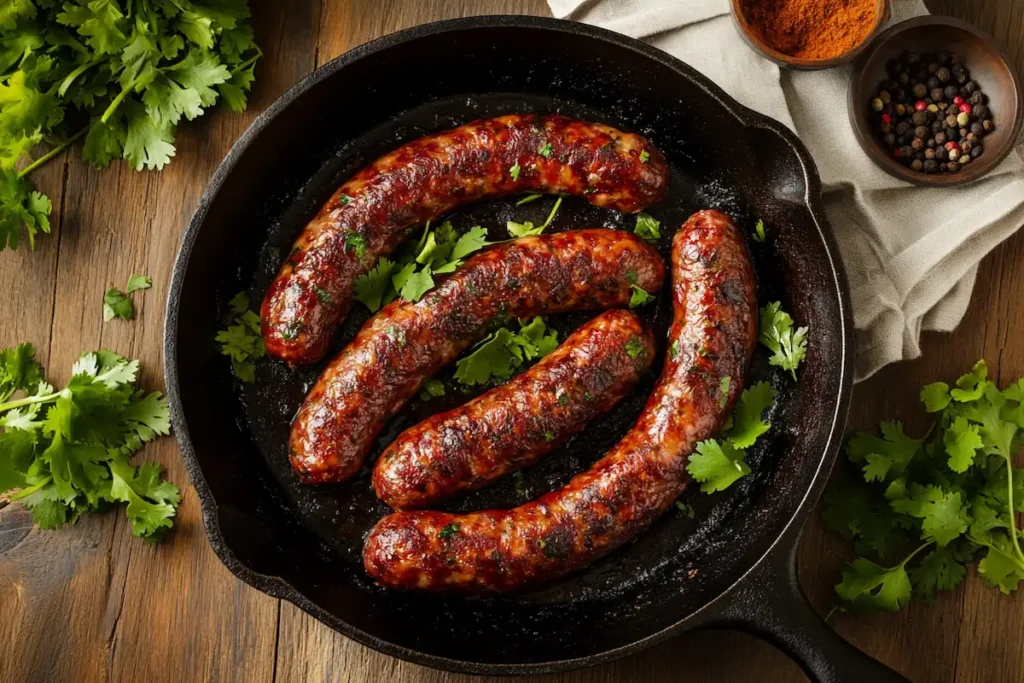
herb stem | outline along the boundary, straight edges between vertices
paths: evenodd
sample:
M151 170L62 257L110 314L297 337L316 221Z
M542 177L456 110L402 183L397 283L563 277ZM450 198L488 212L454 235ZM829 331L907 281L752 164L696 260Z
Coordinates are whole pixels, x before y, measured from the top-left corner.
M44 396L32 396L4 403L0 403L0 413L5 412L12 409L35 404L48 402L56 399L61 394L57 393Z
M138 78L125 87L112 101L101 117L101 122L105 124L109 119L114 114L121 103L134 88L138 80Z
M41 166L62 152L81 137L88 131L88 127L80 130L62 143L58 145L48 152L35 160L19 172L19 177L23 177Z
M902 568L912 559L923 550L928 547L934 544L934 541L928 541L921 545L907 556L898 566Z
M29 496L48 484L52 481L52 476L48 476L44 479L31 487L18 491L10 496L10 500L14 501Z
M1013 485L1013 467L1011 455L1006 452L1003 456L1006 462L1007 474L1007 487L1008 497L1007 501L1010 526L1010 534L1017 557L1020 563L1024 566L1024 554L1021 549L1019 542L1015 514L1015 509Z

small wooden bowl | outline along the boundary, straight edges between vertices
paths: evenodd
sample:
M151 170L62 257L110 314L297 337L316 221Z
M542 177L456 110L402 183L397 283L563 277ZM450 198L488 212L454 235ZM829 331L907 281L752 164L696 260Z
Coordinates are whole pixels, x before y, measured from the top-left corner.
M852 62L870 43L872 39L890 17L889 0L877 0L876 23L863 42L838 57L825 60L815 60L794 57L778 51L766 42L760 32L749 23L744 11L746 0L731 0L731 13L741 35L749 46L766 58L780 66L796 70L816 70L830 68Z
M856 61L850 86L848 108L852 127L862 148L880 168L895 177L917 185L935 187L951 187L965 184L981 178L997 166L1010 154L1019 138L1024 110L1024 90L1006 55L989 36L972 25L954 18L938 16L921 16L903 22L882 33ZM892 151L876 138L872 125L870 102L882 81L887 79L886 63L907 51L920 53L946 51L956 54L987 97L995 129L981 140L985 152L958 172L928 174L914 171L893 158Z

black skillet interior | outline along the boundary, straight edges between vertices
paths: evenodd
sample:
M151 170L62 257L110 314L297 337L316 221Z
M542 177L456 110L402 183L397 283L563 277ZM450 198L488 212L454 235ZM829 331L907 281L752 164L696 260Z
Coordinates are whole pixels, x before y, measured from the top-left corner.
M830 465L849 390L849 313L842 280L815 199L821 190L808 155L783 127L739 106L693 70L657 50L605 31L554 20L492 17L431 24L365 45L318 70L271 107L236 145L212 182L185 238L170 295L166 343L167 379L178 438L201 500L212 545L232 571L263 590L295 602L333 627L364 643L407 659L444 668L497 673L561 669L619 656L707 619L700 610L726 591L761 559L819 487ZM750 232L759 218L767 226L767 242L751 244L758 276L760 304L779 299L800 325L810 326L810 349L796 384L758 352L747 380L767 379L780 390L771 433L748 457L755 472L727 493L708 496L692 490L682 498L696 514L672 511L630 545L579 574L528 594L494 598L463 598L396 593L372 586L358 560L363 535L388 510L373 496L367 469L346 485L301 487L288 467L285 447L289 422L320 368L298 371L264 360L252 385L237 383L213 338L226 323L228 299L244 289L256 306L294 237L343 178L400 143L480 117L533 110L606 123L647 136L670 161L672 176L668 196L648 210L663 226L662 252L689 213L704 207L724 208ZM515 505L561 484L596 459L630 427L652 385L658 367L633 396L525 474L525 492L507 481L450 505L453 510ZM479 223L503 239L507 219L542 221L554 203L550 197L515 208L515 198L470 206L450 218L459 230ZM566 198L553 224L555 231L600 226L631 230L636 219ZM458 395L411 405L391 423L381 445L415 420L468 398ZM644 313L663 339L670 312L666 296ZM594 314L578 314L549 320L564 334ZM337 343L339 348L368 316L357 310Z

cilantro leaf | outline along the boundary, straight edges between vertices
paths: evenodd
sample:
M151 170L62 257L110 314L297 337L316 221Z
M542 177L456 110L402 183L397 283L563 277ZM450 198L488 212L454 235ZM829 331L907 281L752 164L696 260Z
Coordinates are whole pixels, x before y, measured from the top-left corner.
M948 406L952 399L949 392L949 385L944 382L937 382L925 386L922 390L920 395L921 399L929 413L935 413L943 410Z
M242 382L249 383L255 381L255 362L265 356L266 351L261 331L260 318L256 313L248 310L249 298L244 292L239 292L229 302L229 308L233 316L233 323L218 332L214 339L220 344L221 353L230 357L235 374Z
M661 238L660 226L660 222L649 215L645 213L640 213L637 217L634 233L646 241L650 242L654 242Z
M381 258L373 269L359 276L354 283L354 298L364 304L372 312L376 312L386 300L388 290L393 288L392 279L396 264L388 258Z
M742 449L748 448L754 444L757 438L769 430L770 424L763 419L763 414L775 404L777 393L768 383L762 381L743 391L738 402L736 410L733 416L733 424L727 433L728 439L735 448Z
M896 611L905 606L910 599L912 590L910 578L903 563L891 568L885 568L863 558L857 558L842 572L842 581L834 587L836 592L843 601L853 608L886 611Z
M951 546L935 548L921 559L919 565L909 571L914 594L927 598L932 598L940 590L948 591L953 589L966 578L967 571L963 563L956 555Z
M700 484L700 491L707 493L721 491L732 485L735 481L752 472L744 460L744 452L727 441L712 440L701 441L697 446L697 452L691 455L686 467L687 472Z
M132 300L126 296L124 292L116 288L110 288L105 292L103 300L104 321L108 322L116 317L125 320L132 320L134 317L134 306Z
M393 277L393 283L402 298L411 302L417 302L428 291L435 286L429 266L419 271L415 271L409 267L415 264L410 264Z
M808 331L807 327L793 328L793 321L789 314L781 310L781 302L774 302L761 309L760 322L759 341L774 353L769 360L770 364L781 368L790 372L794 380L796 379L796 370L806 354L806 336Z
M7 247L15 249L20 245L22 228L31 248L35 249L35 238L38 232L50 233L49 217L52 207L49 199L34 190L35 186L30 182L22 178L14 170L0 167L0 249Z
M656 298L650 294L645 290L637 285L633 284L632 286L632 293L629 305L630 308L635 308L646 305Z
M527 323L520 322L519 332L514 332L507 327L500 328L476 345L471 353L456 362L455 381L465 385L480 385L496 380L508 380L525 362L545 356L557 347L557 332L548 328L542 318L538 317Z
M951 470L958 473L963 473L973 464L977 451L983 447L983 441L979 433L979 426L970 424L966 418L958 415L943 436L943 440L946 452L949 456L948 465Z
M922 538L926 541L932 541L944 547L967 531L970 521L960 493L946 491L937 486L931 485L919 489L911 498L893 501L892 506L895 511L904 513L922 520Z
M26 391L35 387L43 380L41 364L35 358L35 347L29 343L22 343L13 348L3 349L0 353L0 401L5 401L16 391Z
M759 219L755 227L754 233L752 238L756 242L760 243L764 243L766 239L765 227L763 220Z
M509 221L505 224L510 235L517 238L532 236L541 234L551 223L559 209L562 201L562 197L558 197L553 207L546 220L540 226L534 227L533 223L529 221L521 223Z

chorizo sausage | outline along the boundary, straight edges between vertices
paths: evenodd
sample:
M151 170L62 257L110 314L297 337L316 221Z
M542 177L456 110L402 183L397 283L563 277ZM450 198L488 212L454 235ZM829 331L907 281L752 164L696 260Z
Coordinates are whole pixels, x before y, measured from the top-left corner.
M314 363L325 355L332 336L349 310L355 278L373 268L379 258L392 252L406 236L408 229L473 201L521 192L561 193L581 196L594 205L630 212L638 212L658 199L665 191L668 171L663 157L642 137L599 124L580 122L560 116L512 115L479 121L411 142L383 156L342 185L299 236L262 303L263 336L268 354L294 365Z
M594 310L627 306L634 284L652 293L661 290L665 277L665 265L656 250L631 233L606 229L592 229L529 237L493 246L479 252L417 302L395 300L369 319L350 344L335 357L318 379L293 421L289 449L292 466L304 482L338 482L356 474L386 420L395 414L428 378L485 335L491 323L506 316L528 317L577 310Z
M719 431L742 388L742 379L756 340L756 291L753 271L742 233L727 216L712 210L693 215L674 238L672 257L674 313L662 375L634 426L612 450L585 472L574 477L565 487L517 508L458 515L432 511L404 511L386 516L371 530L364 545L363 558L366 571L381 584L394 587L471 592L508 591L564 575L621 546L660 516L689 484L685 464L698 443Z
M532 464L586 426L596 416L609 410L634 387L653 361L654 341L651 333L634 313L615 309L602 314L575 331L560 346L526 372L455 409L437 414L404 431L384 452L374 468L373 483L378 497L395 509L422 508L462 492L478 489L508 474Z

